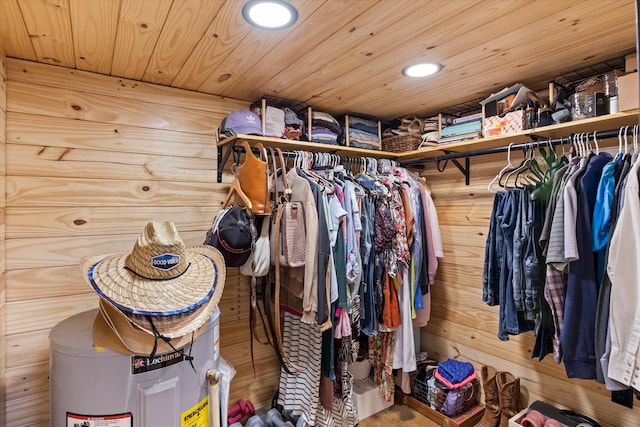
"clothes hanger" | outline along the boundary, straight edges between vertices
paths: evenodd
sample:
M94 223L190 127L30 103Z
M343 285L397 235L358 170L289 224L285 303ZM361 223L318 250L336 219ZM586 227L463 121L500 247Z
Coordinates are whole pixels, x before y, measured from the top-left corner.
M628 144L627 135L629 126L625 126L624 129L624 136L623 134L624 140L624 144L625 150L624 148L625 154L628 154Z
M504 166L501 171L496 174L496 175L489 184L488 187L488 192L493 193L497 192L493 190L493 186L499 179L508 169L516 167L512 164L511 157L511 150L514 143L510 143L508 146L507 153L507 165Z
M529 144L525 144L523 147L523 152L524 154L523 159L520 164L510 170L506 170L498 179L498 184L502 187L506 189L514 189L514 187L508 185L509 179L523 167L524 167L527 161L529 153ZM502 181L503 178L505 178L504 183Z
M512 190L516 189L516 185L515 178L518 173L524 168L528 160L529 154L529 145L530 144L526 143L523 148L524 155L523 159L519 165L515 168L506 172L504 184L503 185L499 179L499 184L504 188L508 190ZM514 181L513 185L509 185L510 179L514 176Z
M223 204L223 208L228 207L233 201L233 205L234 204L238 203L244 206L250 210L252 210L252 205L251 201L244 191L242 190L238 179L236 177L232 182L229 190Z
M596 155L599 155L599 145L596 136L596 131L594 131L592 135L593 137L594 144L596 149Z
M618 137L618 143L619 141L618 148L618 152L619 154L623 154L622 147L622 134L623 128L622 126L619 130Z

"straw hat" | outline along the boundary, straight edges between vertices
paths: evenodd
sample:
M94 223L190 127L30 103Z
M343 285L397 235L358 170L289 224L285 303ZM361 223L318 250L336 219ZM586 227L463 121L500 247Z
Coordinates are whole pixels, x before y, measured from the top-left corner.
M138 327L149 334L169 338L180 337L196 330L207 321L217 306L222 295L226 274L224 260L218 249L208 246L186 248L173 223L152 221L147 224L130 252L118 252L105 255L86 257L81 260L80 267L86 281L99 296L120 310Z

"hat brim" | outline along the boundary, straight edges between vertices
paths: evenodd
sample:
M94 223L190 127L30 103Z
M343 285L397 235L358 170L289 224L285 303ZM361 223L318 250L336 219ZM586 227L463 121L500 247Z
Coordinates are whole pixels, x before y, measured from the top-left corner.
M187 260L190 264L184 274L169 280L153 280L145 279L125 269L125 261L130 252L118 252L106 255L86 257L79 262L84 279L97 294L125 313L142 316L177 316L185 314L191 316L193 311L202 306L217 305L223 292L226 275L224 259L219 251L211 246L199 246L186 249Z
M103 298L99 298L99 309L93 324L93 339L95 345L105 347L117 352L136 355L149 354L154 351L158 354L170 353L187 345L198 338L203 333L207 326L206 322L199 326L192 325L193 330L181 336L174 337L170 340L170 344L161 339L157 339L152 335L133 324L125 314Z

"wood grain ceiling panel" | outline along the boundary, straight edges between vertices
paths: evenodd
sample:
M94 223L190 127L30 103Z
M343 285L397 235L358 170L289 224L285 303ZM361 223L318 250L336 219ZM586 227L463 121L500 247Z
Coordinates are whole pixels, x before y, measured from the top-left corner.
M283 32L253 28L247 23L243 21L241 26L252 29L242 43L243 47L236 50L232 48L225 60L219 62L216 68L211 70L210 75L197 90L208 93L226 93L226 86L232 81L237 81L241 79L251 85L251 80L245 80L245 73L253 67L266 54L288 42L292 38L289 34L286 41ZM301 2L296 8L301 16L311 16L316 9L320 7L323 3L319 1L313 2ZM304 23L298 21L292 31L296 28L304 28Z
M239 98L247 97L251 101L268 93L264 85L275 75L286 74L298 68L297 59L306 55L317 46L328 43L328 39L332 36L333 32L328 29L325 23L331 22L333 28L341 28L349 23L354 15L362 11L362 4L358 2L345 2L327 1L309 16L299 18L305 21L292 29L290 34L285 41L269 51L264 55L249 69L239 78L234 79L225 89L225 93L229 96ZM372 2L369 7L374 7L377 2ZM278 96L277 92L268 94Z
M20 9L34 48L38 61L54 65L75 68L75 63L73 51L73 39L71 27L70 5L68 0L19 0Z
M178 3L174 3L165 22L164 26L144 74L143 80L152 83L170 85L195 48L198 41L205 33L211 22L217 14L223 2L219 0L214 1L208 0L182 0Z
M142 0L123 0L121 6L115 48L111 70L112 75L138 80L141 80L163 29L166 18L172 5L172 1Z
M543 15L536 15L536 6L528 2L530 6L523 5L520 10L511 12L515 22L499 27L502 34L498 35L490 20L475 31L478 35L474 40L477 44L449 51L453 56L445 54L442 62L446 68L431 80L412 80L391 76L391 72L398 70L392 66L385 72L383 63L373 64L372 69L380 71L364 84L360 83L349 89L339 86L335 92L339 94L351 90L356 96L350 100L356 105L366 104L383 117L390 117L383 111L389 104L389 97L399 97L415 106L414 113L438 111L475 96L484 97L505 87L521 82L537 90L545 88L548 81L563 72L623 55L632 51L627 48L613 50L612 46L625 46L626 41L633 39L634 29L633 22L624 18L633 12L633 6L619 9L616 14L605 14L603 9L607 7L606 2L585 2L580 14L569 19L566 11L548 7ZM540 22L554 23L555 31L539 32ZM377 93L372 94L363 90L372 85L380 87ZM460 34L451 34L451 40L470 40ZM594 43L585 44L584 39L593 37ZM625 25L615 24L626 21ZM538 50L536 46L546 46ZM421 90L415 90L418 84ZM610 31L615 26L617 31Z
M283 31L262 31L248 25L241 16L242 0L0 0L0 43L11 57L81 69L251 102L265 95L290 99L331 113L360 112L387 119L408 114L429 115L482 97L519 81L537 89L556 76L597 63L618 58L635 50L635 2L631 0L473 0L444 2L440 0L289 0L299 11L298 23ZM419 59L433 59L445 65L441 73L429 79L413 81L400 75L403 67Z
M0 2L0 42L6 55L14 57L19 57L33 61L37 60L36 54L32 44L19 6L17 0L5 0Z
M113 55L121 0L103 0L96 2L90 2L83 0L71 0L71 18L75 59L78 69L105 74L109 74L111 70L111 63Z

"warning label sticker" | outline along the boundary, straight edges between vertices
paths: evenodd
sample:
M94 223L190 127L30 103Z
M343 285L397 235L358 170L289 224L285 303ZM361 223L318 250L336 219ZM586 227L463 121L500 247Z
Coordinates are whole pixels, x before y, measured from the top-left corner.
M181 427L209 427L209 397L207 396L197 404L191 408L186 411L182 412L181 417Z
M69 427L133 427L133 420L131 412L111 415L84 415L67 412L67 421L66 426Z

